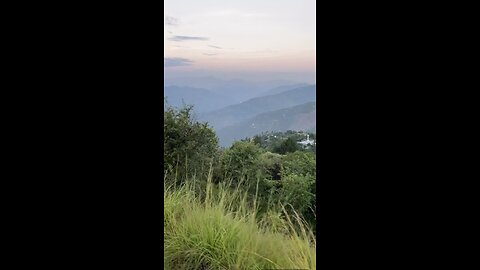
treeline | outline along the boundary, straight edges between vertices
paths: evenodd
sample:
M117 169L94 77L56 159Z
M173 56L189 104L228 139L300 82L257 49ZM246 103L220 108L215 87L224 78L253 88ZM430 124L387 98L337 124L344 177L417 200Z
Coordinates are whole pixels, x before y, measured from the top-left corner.
M246 138L241 141L251 141L258 145L262 148L270 152L281 154L291 153L298 151L304 151L316 153L316 144L306 145L302 145L298 143L303 141L307 138L310 140L316 141L316 133L287 130L289 131L283 132L267 132L260 134L256 135L252 138Z
M290 205L298 212L314 227L315 223L316 165L315 148L304 149L297 142L305 138L305 134L294 132L271 134L262 134L251 139L235 142L231 147L224 149L219 147L217 135L207 123L201 123L195 120L191 105L179 109L167 106L164 112L164 159L165 181L179 185L190 180L195 181L199 191L204 190L206 179L210 177L215 184L226 184L230 186L239 187L248 194L251 199L255 198L259 214L274 210L280 209L281 205ZM310 133L310 139L315 139L315 135Z

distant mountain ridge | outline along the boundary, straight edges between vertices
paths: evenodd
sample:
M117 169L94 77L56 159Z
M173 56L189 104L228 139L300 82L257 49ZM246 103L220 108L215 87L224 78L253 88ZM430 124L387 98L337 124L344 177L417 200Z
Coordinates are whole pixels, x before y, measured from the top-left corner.
M316 101L316 85L297 88L273 95L253 98L239 104L231 105L224 108L199 115L199 120L207 122L217 130L243 122L259 114L282 109L287 108L306 103Z
M249 120L217 130L217 134L220 140L220 144L223 146L229 146L234 140L239 140L259 134L264 132L277 131L283 132L288 130L303 131L316 131L316 102L309 102L307 103L291 107L259 114Z
M183 87L189 87L206 89L221 95L227 96L231 99L235 101L235 103L239 103L259 95L276 87L295 84L295 82L285 80L263 81L251 81L239 79L220 79L213 77L183 77L179 78L169 78L164 83L164 87L174 86Z
M303 87L309 86L309 84L304 83L300 83L298 84L294 84L284 85L277 87L276 87L265 92L260 93L258 96L258 97L271 95L277 94L290 90L298 88Z
M168 104L177 107L181 107L185 104L186 105L194 105L194 112L200 113L209 111L219 109L224 107L235 103L236 102L227 96L216 93L206 89L189 87L169 86L164 88L164 95L167 99Z

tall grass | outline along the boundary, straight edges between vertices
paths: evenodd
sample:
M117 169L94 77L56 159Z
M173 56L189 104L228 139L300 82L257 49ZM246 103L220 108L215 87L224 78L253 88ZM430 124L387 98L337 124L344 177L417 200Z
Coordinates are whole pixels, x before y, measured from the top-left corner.
M164 200L164 230L165 234L164 249L164 261L165 269L291 269L316 269L316 246L315 237L310 229L299 215L294 211L289 210L287 215L287 206L283 207L282 213L272 210L267 211L261 218L257 216L257 204L256 199L251 203L247 198L247 194L241 191L239 185L232 187L227 184L213 185L210 174L203 192L203 196L199 196L199 187L194 178L178 187L165 185Z

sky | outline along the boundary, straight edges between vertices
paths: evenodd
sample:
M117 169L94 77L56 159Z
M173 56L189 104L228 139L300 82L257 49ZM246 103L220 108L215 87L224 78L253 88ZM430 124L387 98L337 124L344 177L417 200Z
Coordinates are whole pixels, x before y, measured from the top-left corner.
M165 70L172 74L176 72L203 71L220 72L234 72L297 73L315 73L316 26L315 13L315 0L164 0L164 31L164 64Z

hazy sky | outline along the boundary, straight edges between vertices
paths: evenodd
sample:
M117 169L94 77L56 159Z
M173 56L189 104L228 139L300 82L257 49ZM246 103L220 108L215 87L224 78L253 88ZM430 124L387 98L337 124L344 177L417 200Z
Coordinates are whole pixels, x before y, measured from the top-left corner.
M268 72L315 72L316 27L315 14L315 0L165 0L164 29L165 46L164 51L164 66L171 72L177 70L181 71L196 70Z

